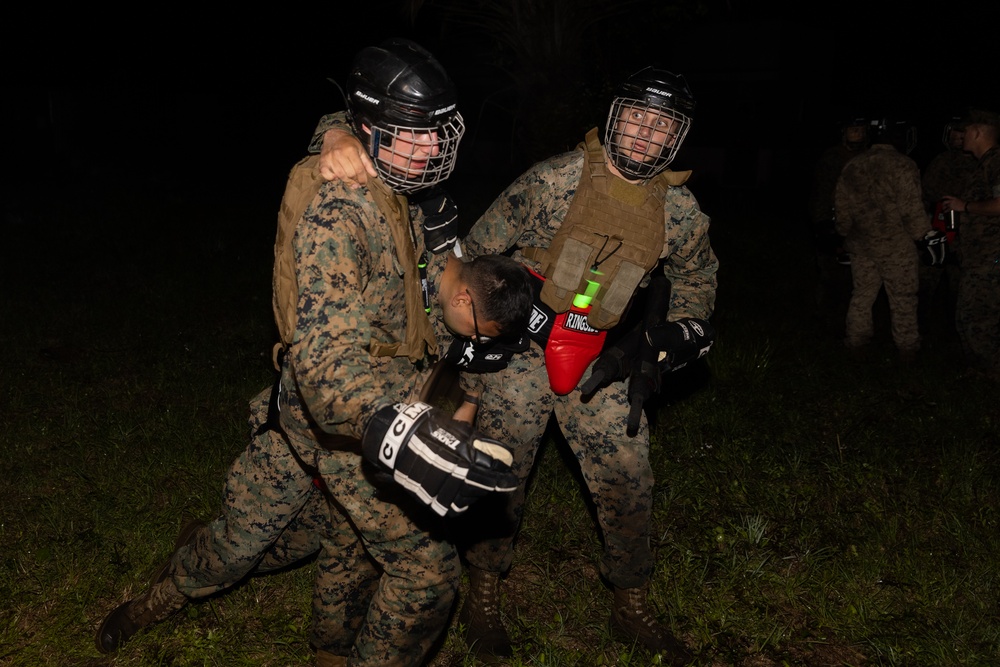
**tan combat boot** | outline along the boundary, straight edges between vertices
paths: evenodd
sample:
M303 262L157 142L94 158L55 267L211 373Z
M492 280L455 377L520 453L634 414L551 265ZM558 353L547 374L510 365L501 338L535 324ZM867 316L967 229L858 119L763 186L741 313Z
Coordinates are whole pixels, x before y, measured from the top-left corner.
M668 661L664 664L680 666L689 664L693 657L683 644L663 625L657 620L654 612L647 603L648 583L642 587L625 589L615 587L613 607L610 620L611 632L621 641L641 644L651 651L658 653Z
M316 656L316 667L348 667L348 661L347 657L335 655L323 650L318 650Z
M139 630L157 622L164 620L185 606L188 601L187 597L178 591L171 578L167 578L150 588L144 595L122 604L109 614L98 629L96 637L96 648L103 653L109 653L116 650Z
M459 622L465 627L466 641L474 655L479 656L511 657L513 653L509 637L500 617L500 605L499 574L474 567L469 565L467 569L469 575L470 587L459 616Z
M191 521L182 528L175 542L174 551L171 555L151 577L149 589L144 595L122 604L112 611L103 621L99 627L95 639L96 648L103 653L110 653L116 650L139 630L154 623L164 620L187 604L188 598L178 591L172 580L168 576L174 553L180 548L192 543L198 534L207 525L200 521Z

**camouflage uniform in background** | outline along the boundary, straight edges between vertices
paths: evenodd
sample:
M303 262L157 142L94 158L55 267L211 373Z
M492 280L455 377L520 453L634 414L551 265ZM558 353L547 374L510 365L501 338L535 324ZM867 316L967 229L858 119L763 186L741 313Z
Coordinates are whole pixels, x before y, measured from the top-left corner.
M922 180L922 194L925 207L928 212L932 212L936 204L945 195L957 195L965 190L968 180L976 166L976 160L972 155L960 149L948 149L935 156L928 164L923 173Z
M838 144L827 149L821 156L816 165L812 190L809 205L810 216L817 233L824 232L833 232L832 224L827 230L824 226L834 220L834 195L837 181L843 169L847 162L861 153L865 149L854 149L843 144Z
M918 276L919 257L915 243L930 230L930 223L922 205L919 168L913 160L888 144L878 143L847 163L838 181L835 197L838 233L844 235L846 248L851 253L853 290L847 313L845 344L855 349L870 342L874 332L872 309L880 290L884 285L890 308L892 337L900 354L911 355L920 349L917 315Z
M956 308L956 325L961 343L971 365L1000 378L1000 216L975 215L963 212L961 220L959 258L961 270ZM1000 147L993 147L979 160L962 196L963 200L975 202L1000 197Z
M281 431L258 433L227 475L221 515L188 546L178 550L173 560L173 578L180 591L195 600L231 586L246 576L286 566L319 552L313 610L313 644L336 655L353 655L352 665L416 665L445 626L462 571L453 546L442 539L439 520L400 490L373 485L363 468L358 441L370 415L385 403L415 401L432 365L430 356L415 365L404 357L372 357L367 342L373 338L389 343L402 338L407 326L403 281L389 227L365 189L351 190L337 183L325 183L297 229L295 252L299 284L303 287L295 344L282 370ZM449 253L428 256L428 284L434 330L440 348L452 339L437 310L437 287ZM271 389L266 389L251 402L251 427L254 432L265 421ZM424 218L418 206L409 208L415 230ZM330 495L327 499L312 481L321 476ZM385 570L385 576L374 566L364 546ZM423 234L416 234L418 254L423 250Z
M942 328L952 329L954 325L955 302L959 277L959 267L957 254L960 235L950 235L948 253L944 264L939 266L919 265L919 299L918 316L922 333L941 333ZM922 193L925 209L929 215L934 215L937 204L946 195L957 196L964 192L976 163L975 157L959 148L950 148L935 156L923 171L922 182Z
M481 540L467 548L467 559L472 566L500 574L511 567L514 536L523 512L526 482L550 415L554 415L578 461L596 508L606 547L600 565L601 573L618 588L636 588L648 582L655 561L649 544L654 477L649 460L649 430L644 416L637 436L626 436L628 412L627 381L616 382L596 392L590 401L582 402L579 387L566 395L555 395L549 385L543 351L534 340L526 353L516 356L505 371L481 376L484 387L477 421L482 432L514 448L514 471L522 479L518 491L508 497L487 500L469 513L481 518L494 502L505 503L506 525L480 519ZM577 150L537 163L502 193L466 236L466 249L472 256L529 247L547 248L566 215L585 167L585 151ZM664 271L673 285L668 320L684 317L710 318L715 303L717 261L708 238L709 221L686 186L668 188L665 209ZM539 267L514 250L514 258L538 271Z

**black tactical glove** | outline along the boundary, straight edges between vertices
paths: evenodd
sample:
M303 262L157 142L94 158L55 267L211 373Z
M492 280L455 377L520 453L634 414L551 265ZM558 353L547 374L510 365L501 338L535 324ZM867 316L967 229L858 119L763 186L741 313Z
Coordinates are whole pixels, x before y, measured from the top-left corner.
M683 318L676 321L656 325L646 330L646 339L650 346L659 352L658 362L662 372L667 372L677 370L708 353L715 339L715 329L707 320L696 318Z
M920 251L921 259L925 265L932 266L939 266L943 264L946 258L947 250L947 234L936 229L932 229L920 240L916 242Z
M527 333L518 338L496 338L484 343L476 343L469 339L455 338L444 357L445 361L456 365L460 370L478 373L486 373L495 372L505 369L514 355L526 351L530 344L530 339Z
M638 349L632 363L632 369L629 376L628 397L630 407L626 432L629 437L634 437L638 432L643 407L647 401L660 391L661 384L660 379L661 370L657 362L659 352L646 341L640 338Z
M636 328L623 336L613 344L605 348L591 366L591 374L581 386L581 394L585 396L592 394L599 388L614 382L626 379L630 375L633 365L638 353L642 332L640 328Z
M425 246L430 253L437 254L449 250L457 242L458 232L457 206L454 202L443 190L437 188L430 191L418 204L424 215L423 229L425 242Z
M511 471L512 456L508 449L498 441L481 436L471 425L451 419L440 410L422 402L410 404L400 403L382 408L377 412L365 430L362 447L365 460L390 473L395 481L440 516L454 516L467 510L473 501L492 493L511 493L518 487L518 479Z
M628 388L629 411L626 434L633 438L638 431L643 407L648 400L660 390L660 368L657 362L658 352L644 338L642 328L638 327L624 335L620 340L604 349L591 368L591 375L581 386L581 395L587 396L609 383L629 379Z

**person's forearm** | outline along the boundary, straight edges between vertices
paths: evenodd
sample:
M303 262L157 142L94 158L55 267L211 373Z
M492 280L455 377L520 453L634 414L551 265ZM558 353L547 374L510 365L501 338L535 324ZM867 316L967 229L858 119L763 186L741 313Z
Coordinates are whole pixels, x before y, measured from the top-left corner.
M1000 216L1000 198L993 198L988 200L972 201L966 201L964 211L972 215L987 216Z
M479 396L471 393L466 393L463 397L462 402L456 410L453 416L454 420L465 422L470 424L474 424L478 409L479 403Z

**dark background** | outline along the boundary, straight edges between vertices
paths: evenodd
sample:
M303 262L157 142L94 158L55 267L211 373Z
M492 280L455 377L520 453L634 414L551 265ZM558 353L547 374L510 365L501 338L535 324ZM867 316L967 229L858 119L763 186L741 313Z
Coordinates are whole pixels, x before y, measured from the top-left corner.
M182 194L189 202L230 200L261 210L265 236L270 230L288 169L303 155L318 116L343 107L339 91L326 78L343 83L351 56L360 48L394 35L411 37L431 49L456 80L468 130L451 188L473 217L517 174L534 161L573 147L590 127L603 123L614 82L649 63L686 75L699 104L693 129L674 166L696 170L689 184L713 218L727 218L750 207L775 207L792 217L803 213L812 166L821 151L838 140L837 120L856 113L902 116L919 125L919 144L913 156L922 165L941 149L942 125L970 105L1000 109L998 80L991 69L997 22L990 3L964 1L943 6L914 2L903 8L859 3L832 4L720 1L689 2L556 0L417 2L376 0L347 7L328 5L280 7L215 15L154 5L143 8L147 15L9 16L6 27L2 128L4 224L30 224L38 201L77 196L79 189L161 198Z

